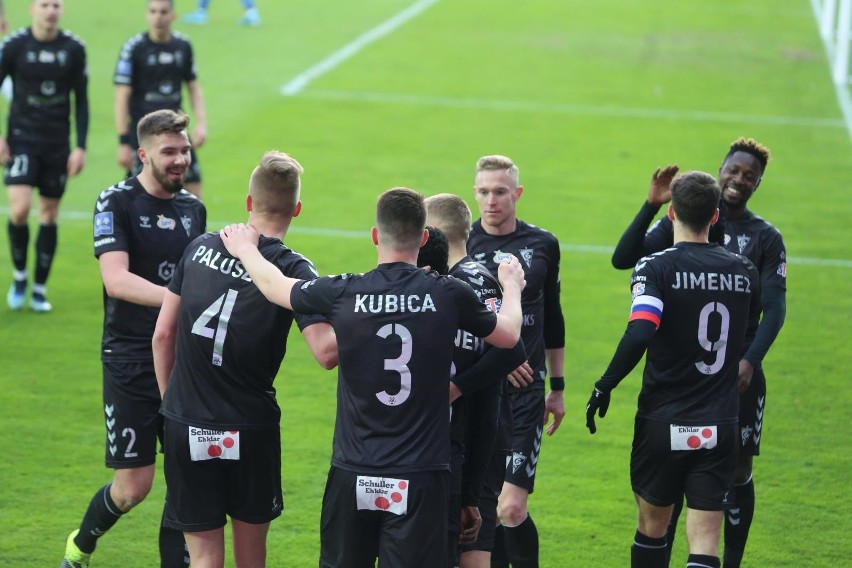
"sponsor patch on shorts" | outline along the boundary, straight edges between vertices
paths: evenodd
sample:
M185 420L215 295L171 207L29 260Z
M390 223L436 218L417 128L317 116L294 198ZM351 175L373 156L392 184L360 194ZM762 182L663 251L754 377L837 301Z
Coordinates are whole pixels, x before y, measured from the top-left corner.
M198 461L214 459L223 459L240 460L239 441L239 431L222 431L206 429L192 426L188 426L190 455L192 461Z
M717 446L718 439L717 426L682 426L671 424L670 429L671 451L706 449L711 449Z
M409 481L403 479L363 476L358 475L356 481L356 501L358 510L368 510L385 511L399 515L403 515L407 513Z

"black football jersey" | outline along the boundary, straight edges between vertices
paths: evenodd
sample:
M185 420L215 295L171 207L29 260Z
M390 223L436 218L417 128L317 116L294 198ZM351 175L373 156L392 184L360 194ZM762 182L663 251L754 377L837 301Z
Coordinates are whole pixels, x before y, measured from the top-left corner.
M204 205L194 196L183 189L171 199L160 199L147 193L135 176L102 191L95 204L94 217L94 253L96 257L110 251L123 251L129 254L129 271L157 285L164 286L168 284L185 249L192 240L205 232L206 212ZM151 343L159 308L144 306L109 297L103 289L104 323L102 345L102 360L151 361L153 357Z
M641 259L634 270L631 282L633 299L630 320L645 319L659 326L648 347L637 414L652 419L687 425L707 423L730 423L738 421L737 374L750 312L759 310L759 277L754 267L747 259L730 253L717 244L682 243Z
M297 285L291 294L292 306L297 312L326 314L337 334L339 360L337 394L337 412L333 445L332 465L361 473L400 473L448 469L450 451L448 388L455 341L459 328L481 338L490 335L496 327L496 317L466 284L454 278L423 270L407 263L386 263L365 274L324 277Z
M179 422L221 430L278 428L280 413L273 382L283 359L294 312L269 302L254 284L240 261L230 256L217 233L208 233L194 240L186 250L168 286L170 291L181 296L176 343L176 358L161 411L165 415ZM262 237L259 244L260 253L288 276L299 279L314 279L319 275L309 260L288 248L278 239ZM300 329L327 319L314 315L297 315L295 319Z
M0 43L0 84L8 75L13 81L13 96L9 111L7 139L49 145L68 145L70 130L71 93L74 92L75 104L85 105L84 117L78 112L77 119L86 121L86 125L78 125L78 135L77 146L85 148L88 117L87 83L88 79L85 47L81 39L68 32L60 30L57 38L45 43L34 38L30 28L22 28Z
M516 231L507 235L490 235L482 229L481 220L477 220L472 226L467 245L468 254L496 275L499 262L511 254L518 258L525 273L526 285L522 293L523 324L521 336L525 346L529 364L533 368L535 380L533 387L543 389L546 372L545 348L564 348L564 322L560 300L560 281L559 272L561 255L558 241L552 233L518 219ZM508 383L507 390L518 390Z
M131 136L135 140L135 127L139 120L149 112L162 109L179 110L182 104L182 85L197 79L192 47L187 37L174 32L167 43L155 43L147 33L140 33L129 39L122 48L116 67L113 84L130 86L132 91L130 100Z

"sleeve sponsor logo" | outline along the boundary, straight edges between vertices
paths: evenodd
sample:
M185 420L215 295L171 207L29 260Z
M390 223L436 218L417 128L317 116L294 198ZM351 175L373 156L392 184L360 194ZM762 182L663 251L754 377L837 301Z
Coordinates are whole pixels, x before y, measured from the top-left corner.
M111 235L114 233L113 218L113 214L111 211L96 213L94 220L94 237L97 237L105 235Z

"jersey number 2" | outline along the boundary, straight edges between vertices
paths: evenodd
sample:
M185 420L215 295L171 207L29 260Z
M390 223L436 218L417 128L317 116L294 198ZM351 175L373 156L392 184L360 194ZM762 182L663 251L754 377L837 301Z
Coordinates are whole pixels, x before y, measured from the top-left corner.
M385 391L375 393L378 400L387 406L397 406L406 401L410 394L411 388L411 374L407 364L410 360L412 352L412 335L405 326L398 324L386 324L378 330L377 335L382 338L386 338L393 333L401 338L401 354L395 359L384 359L384 370L397 372L400 376L400 388L398 393L392 395Z
M212 364L216 366L223 366L223 349L226 336L228 323L238 294L235 290L229 289L227 293L223 294L202 313L193 324L191 333L213 339L213 345ZM218 315L218 323L216 328L208 327L208 323Z

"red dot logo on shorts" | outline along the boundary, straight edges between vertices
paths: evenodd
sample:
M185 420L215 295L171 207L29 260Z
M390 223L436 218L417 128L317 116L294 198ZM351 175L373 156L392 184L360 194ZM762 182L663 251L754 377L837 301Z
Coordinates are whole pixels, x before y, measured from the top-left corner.
M390 503L387 498L383 497L378 497L375 501L376 506L381 509L385 510L389 508L390 507Z
M692 435L694 436L690 436L687 440L687 445L691 448L695 449L700 447L701 443L701 439L697 436Z
M220 446L216 445L212 445L208 447L208 455L215 458L220 457L222 454L222 450Z
M229 448L229 449L233 447L235 443L233 438L227 437L225 437L222 442L222 444L226 447L224 448Z
M704 428L702 431L702 436L706 439L710 439L712 436L712 430L709 428Z
M404 490L407 488L407 483L405 480L401 480L398 485L399 489Z
M402 494L398 492L393 492L391 495L391 500L395 502L396 503L400 503L402 500Z

